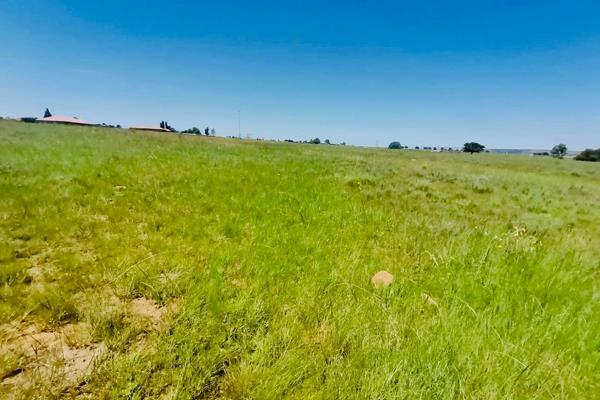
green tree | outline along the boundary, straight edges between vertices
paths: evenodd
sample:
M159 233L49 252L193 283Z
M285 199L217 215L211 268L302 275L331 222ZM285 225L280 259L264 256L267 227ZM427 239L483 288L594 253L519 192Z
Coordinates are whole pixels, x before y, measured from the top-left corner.
M44 113L44 118L47 118L52 116L52 115L49 110L47 107Z
M564 144L558 144L552 148L551 153L552 157L562 159L567 153L567 146Z
M470 143L465 143L463 147L463 152L467 152L472 154L475 153L479 153L485 150L485 146L482 145L476 142L468 142Z
M394 141L389 144L388 149L402 149L402 145L398 141Z

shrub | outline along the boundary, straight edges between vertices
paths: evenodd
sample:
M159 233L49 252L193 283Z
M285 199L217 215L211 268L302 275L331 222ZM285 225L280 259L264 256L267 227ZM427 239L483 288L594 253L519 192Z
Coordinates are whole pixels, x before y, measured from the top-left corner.
M575 158L575 160L581 161L600 162L600 148L595 150L591 149L587 149L578 154Z

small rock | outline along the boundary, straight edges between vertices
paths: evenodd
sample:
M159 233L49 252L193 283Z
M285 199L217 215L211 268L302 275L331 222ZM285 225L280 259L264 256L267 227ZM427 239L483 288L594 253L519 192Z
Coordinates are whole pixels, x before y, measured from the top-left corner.
M118 192L121 192L125 190L127 187L123 185L118 185L113 188Z
M372 277L371 282L373 286L377 288L382 287L386 287L393 283L394 281L394 276L389 273L390 272L384 271L383 270L378 272Z

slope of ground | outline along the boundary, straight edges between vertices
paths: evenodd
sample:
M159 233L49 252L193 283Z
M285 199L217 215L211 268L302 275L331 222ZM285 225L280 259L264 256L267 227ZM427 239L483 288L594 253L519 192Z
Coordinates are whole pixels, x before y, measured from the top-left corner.
M600 392L600 300L598 292L600 256L600 165L572 161L488 154L475 155L384 150L230 140L0 121L0 396L16 398L54 397L201 398L447 398L524 399L566 397L592 398ZM372 289L369 279L380 269L394 274L395 282L385 289Z

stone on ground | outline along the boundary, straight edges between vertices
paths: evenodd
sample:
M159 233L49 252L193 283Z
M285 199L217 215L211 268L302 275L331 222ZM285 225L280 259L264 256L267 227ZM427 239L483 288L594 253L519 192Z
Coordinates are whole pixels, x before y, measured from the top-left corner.
M383 270L378 272L372 277L371 282L373 286L377 288L382 287L386 287L390 285L394 282L394 276L388 272Z

